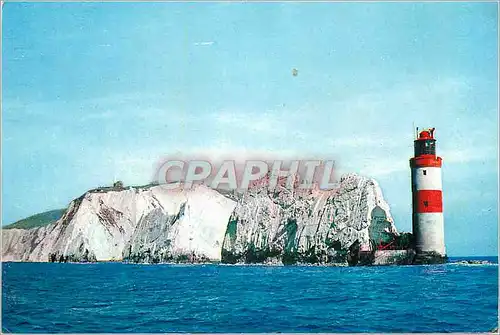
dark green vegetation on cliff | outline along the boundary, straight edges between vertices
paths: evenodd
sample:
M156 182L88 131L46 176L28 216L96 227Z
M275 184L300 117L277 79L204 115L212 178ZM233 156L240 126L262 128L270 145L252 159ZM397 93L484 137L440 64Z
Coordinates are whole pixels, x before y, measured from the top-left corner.
M36 214L31 216L20 220L14 223L1 227L4 229L28 229L45 226L50 224L60 219L66 210L67 209L58 209Z

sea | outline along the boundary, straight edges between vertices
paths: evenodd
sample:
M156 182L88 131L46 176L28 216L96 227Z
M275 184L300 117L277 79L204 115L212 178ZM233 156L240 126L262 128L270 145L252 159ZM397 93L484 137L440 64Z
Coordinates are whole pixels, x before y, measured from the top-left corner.
M458 258L445 265L361 267L296 266L162 265L110 263L76 264L42 263L2 263L2 333L98 333L223 332L469 332L487 332L498 326L498 258L484 258L496 264L480 265L457 264Z

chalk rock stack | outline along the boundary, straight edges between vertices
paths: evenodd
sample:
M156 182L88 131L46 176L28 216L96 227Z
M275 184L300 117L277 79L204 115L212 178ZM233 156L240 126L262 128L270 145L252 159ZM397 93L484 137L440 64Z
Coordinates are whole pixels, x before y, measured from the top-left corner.
M343 175L335 190L289 190L279 184L274 190L269 190L266 185L256 185L244 193L219 191L200 185L188 190L170 191L156 185L129 188L117 187L91 190L71 202L63 216L57 221L46 226L29 229L2 229L2 255L4 261L24 261L47 262L73 261L77 262L98 261L120 261L153 263L172 262L275 263L282 264L299 263L347 264L353 252L372 248L374 244L397 234L388 206L376 181L353 174Z

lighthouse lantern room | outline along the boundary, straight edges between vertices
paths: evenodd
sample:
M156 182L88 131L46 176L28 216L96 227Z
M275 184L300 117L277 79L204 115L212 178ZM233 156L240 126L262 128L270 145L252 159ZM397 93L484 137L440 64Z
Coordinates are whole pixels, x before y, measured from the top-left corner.
M442 158L436 155L436 140L434 137L435 128L425 129L419 132L417 127L417 137L414 142L414 157L410 159L412 185L413 207L413 232L415 240L416 258L415 263L440 263L446 261L446 253L444 241L444 230L441 169L442 163Z

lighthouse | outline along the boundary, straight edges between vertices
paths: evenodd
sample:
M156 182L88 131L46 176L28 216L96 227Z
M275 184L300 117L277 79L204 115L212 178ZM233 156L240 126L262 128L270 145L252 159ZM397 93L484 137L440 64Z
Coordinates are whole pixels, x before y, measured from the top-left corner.
M436 140L434 137L435 128L425 129L419 132L417 127L417 137L414 142L414 156L410 160L412 187L413 211L412 220L415 243L416 258L414 263L419 264L438 263L442 263L446 261L446 253L444 239L443 200L441 171L442 163L442 158L436 155Z

